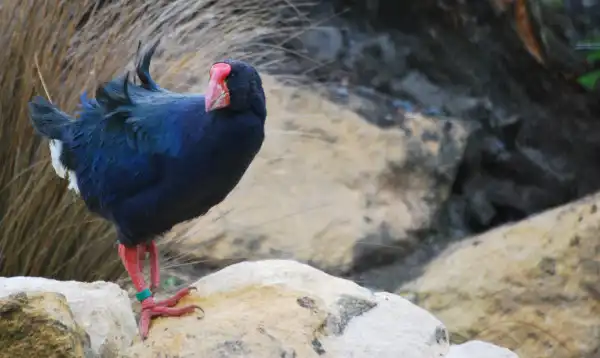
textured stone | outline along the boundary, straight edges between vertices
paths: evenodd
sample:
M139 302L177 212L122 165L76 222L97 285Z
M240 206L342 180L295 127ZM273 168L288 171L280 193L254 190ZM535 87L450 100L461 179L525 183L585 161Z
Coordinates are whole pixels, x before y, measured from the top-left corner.
M149 357L153 354L180 358L193 357L214 358L219 357L308 358L315 357L442 358L449 348L448 334L443 324L429 313L397 295L383 292L372 292L350 281L334 277L311 267L294 261L277 260L236 264L203 278L195 284L198 291L181 301L181 305L193 303L201 306L205 312L204 318L200 313L177 318L159 318L154 321L148 339L143 342L137 342L125 354L129 357Z
M600 195L596 194L573 203L540 214L518 223L501 227L451 246L424 268L422 276L402 286L398 291L411 292L417 298L416 303L440 317L457 336L481 339L506 347L523 357L542 357L567 358L596 357L600 351L600 240L597 235L600 228Z
M131 344L133 336L137 334L137 327L127 293L119 288L116 284L105 282L84 283L73 281L60 281L36 277L13 277L9 278L0 278L0 298L14 294L43 293L43 297L54 297L58 294L65 299L68 306L64 307L63 315L72 312L72 316L75 321L89 336L91 355L106 358L117 356L118 352Z
M56 293L28 293L24 292L0 298L0 357L5 358L29 357L68 358L82 358L90 355L90 338L80 325L76 322L64 296Z

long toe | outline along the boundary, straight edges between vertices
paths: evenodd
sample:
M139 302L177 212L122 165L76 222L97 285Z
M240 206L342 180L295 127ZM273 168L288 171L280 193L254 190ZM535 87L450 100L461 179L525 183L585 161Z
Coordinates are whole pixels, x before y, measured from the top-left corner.
M181 307L171 307L154 305L143 309L140 316L139 327L140 335L143 341L147 338L151 324L152 319L159 316L168 317L178 317L190 313L194 313L196 309L200 310L204 316L204 312L202 308L196 305L188 305Z
M157 301L155 305L158 306L172 307L176 305L181 299L189 294L191 290L195 290L197 288L193 287L187 287L180 290L174 295L171 297L164 300L158 301Z
M151 308L152 316L181 316L186 314L195 312L196 308L199 308L203 311L200 307L193 305L188 305L181 307L172 307L158 306Z
M142 310L139 323L138 326L140 335L142 340L146 339L148 335L151 322L152 316L151 312Z

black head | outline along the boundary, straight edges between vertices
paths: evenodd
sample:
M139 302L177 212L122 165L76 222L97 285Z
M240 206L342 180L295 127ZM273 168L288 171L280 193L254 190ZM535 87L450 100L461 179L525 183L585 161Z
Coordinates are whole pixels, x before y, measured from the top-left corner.
M206 112L218 110L223 111L242 111L251 110L261 112L257 115L262 115L266 112L265 107L265 97L260 76L255 68L249 64L238 60L226 60L215 63L211 68L209 74L209 84L205 98Z

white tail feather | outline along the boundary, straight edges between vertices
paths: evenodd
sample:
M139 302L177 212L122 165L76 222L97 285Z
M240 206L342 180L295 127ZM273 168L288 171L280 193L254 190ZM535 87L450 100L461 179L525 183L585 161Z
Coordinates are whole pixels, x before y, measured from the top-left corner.
M56 173L59 177L64 179L66 178L69 182L68 188L78 194L80 193L75 172L67 169L63 164L60 159L62 154L63 146L63 142L59 140L50 140L49 146L50 150L51 158L52 165Z
M52 165L57 175L61 178L65 178L66 174L67 174L67 170L62 163L60 159L62 153L63 145L62 141L58 140L50 140L49 145Z

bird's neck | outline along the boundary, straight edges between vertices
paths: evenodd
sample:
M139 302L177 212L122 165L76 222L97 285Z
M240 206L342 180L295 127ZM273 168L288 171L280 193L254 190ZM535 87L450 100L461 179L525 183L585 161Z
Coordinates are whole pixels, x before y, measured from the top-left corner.
M264 99L257 98L257 99L249 101L249 103L241 108L239 107L227 107L216 111L215 113L220 117L228 117L233 118L238 117L250 112L255 116L259 118L264 122L265 121L267 112Z
M262 88L253 94L250 103L250 108L253 113L257 116L262 119L263 123L265 121L267 113L265 96Z
M265 103L264 105L264 102L255 101L251 106L251 111L264 122L266 118L267 113Z

